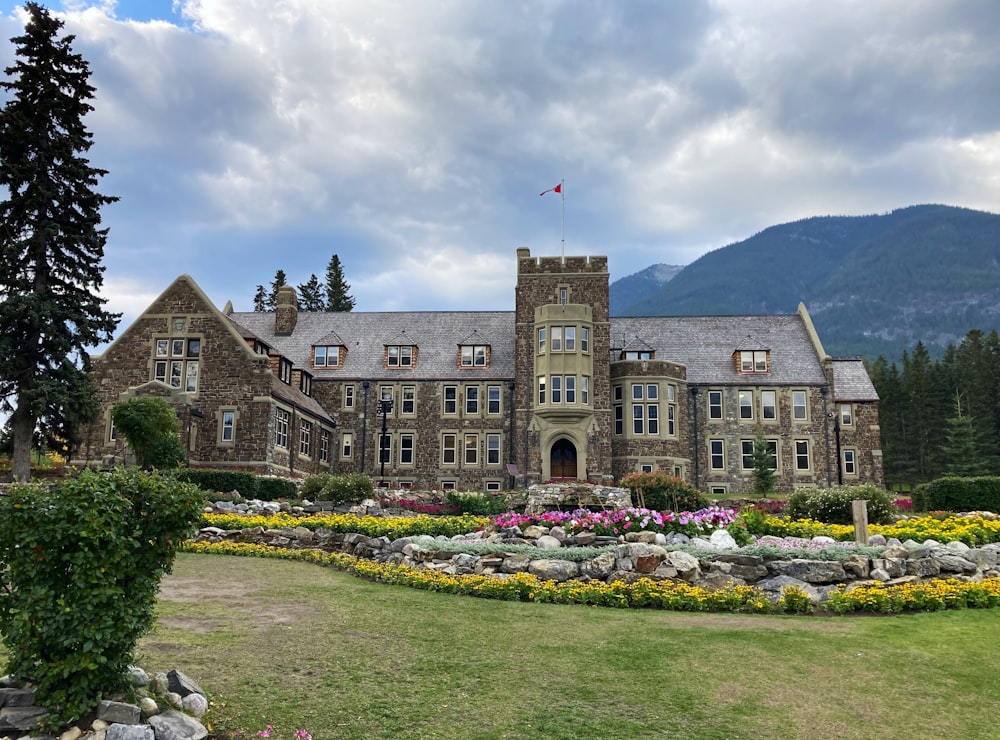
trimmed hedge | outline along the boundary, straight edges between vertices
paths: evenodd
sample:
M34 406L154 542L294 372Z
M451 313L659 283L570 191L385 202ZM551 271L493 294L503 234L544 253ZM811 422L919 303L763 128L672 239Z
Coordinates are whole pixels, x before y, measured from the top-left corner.
M279 499L294 499L298 497L298 489L294 481L285 478L269 477L262 477L258 479L258 489L257 498L264 501L273 501Z
M980 476L978 477L946 477L916 486L912 494L913 508L917 511L1000 511L1000 476Z
M255 499L259 498L260 479L254 474L246 472L199 469L184 469L177 472L177 479L192 483L210 493L217 492L223 492L228 493L234 490L238 491L244 499Z

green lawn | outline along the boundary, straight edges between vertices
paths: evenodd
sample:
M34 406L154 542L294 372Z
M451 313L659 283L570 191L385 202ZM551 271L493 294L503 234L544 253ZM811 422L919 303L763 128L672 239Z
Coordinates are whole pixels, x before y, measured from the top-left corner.
M271 723L274 738L289 738L301 727L318 740L337 738L830 738L999 737L993 718L1000 717L1000 615L994 609L887 617L766 617L676 613L489 601L379 585L305 563L182 553L160 596L158 627L140 643L139 662L150 671L180 669L200 683L215 704L209 716L215 737L251 736Z

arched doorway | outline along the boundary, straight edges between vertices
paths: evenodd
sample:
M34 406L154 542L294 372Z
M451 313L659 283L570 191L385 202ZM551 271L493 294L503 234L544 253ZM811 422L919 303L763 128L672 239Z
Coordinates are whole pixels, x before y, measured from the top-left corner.
M577 467L577 453L576 448L568 439L559 439L552 445L550 459L550 477L554 479L569 479L576 480L578 476Z

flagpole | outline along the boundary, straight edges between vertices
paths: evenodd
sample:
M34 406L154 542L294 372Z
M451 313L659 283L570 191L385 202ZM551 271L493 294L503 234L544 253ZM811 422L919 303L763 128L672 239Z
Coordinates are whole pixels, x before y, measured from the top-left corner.
M561 256L563 263L565 259L565 189L564 184L565 180L560 180L561 209L562 213L561 226Z

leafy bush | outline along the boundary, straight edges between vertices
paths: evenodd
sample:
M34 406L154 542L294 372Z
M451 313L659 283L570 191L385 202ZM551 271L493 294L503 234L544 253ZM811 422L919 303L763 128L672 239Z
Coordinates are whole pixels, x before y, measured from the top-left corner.
M978 477L946 477L918 485L912 493L913 508L919 511L945 510L950 511L1000 511L1000 477L992 476L980 476Z
M299 494L301 498L311 500L317 500L324 489L332 483L334 476L328 473L321 473L308 476L304 480L299 488Z
M634 472L626 475L619 483L624 487L629 488L633 495L633 504L658 511L692 511L706 508L708 503L694 486L679 478L661 473L646 473Z
M161 397L145 396L135 398L119 403L113 408L112 415L114 426L123 436L132 450L140 467L171 468L183 463L187 455L179 440L180 424L173 408L167 400Z
M294 481L286 478L270 477L260 477L258 480L258 489L257 498L264 501L273 501L279 499L293 499L298 497L298 489Z
M480 493L472 492L462 493L449 490L446 494L446 500L448 504L456 509L461 514L469 514L479 516L491 516L501 514L507 511L506 497L500 494Z
M311 478L326 476L324 484L318 492L311 494L314 499L320 501L329 501L335 504L341 504L358 503L373 496L374 488L370 477L360 473L349 473L351 474L334 475L320 474L320 476L310 476L303 485L302 496L308 498L305 493L306 487Z
M119 468L107 474L89 471L51 487L18 485L0 500L0 561L7 565L0 573L0 629L9 654L7 670L17 678L37 683L37 701L51 710L49 723L56 728L94 709L99 700L129 687L128 669L137 640L153 626L154 606L161 577L170 571L178 544L184 541L201 515L203 492L172 477Z
M894 495L890 492L875 486L843 486L829 489L799 489L790 496L784 508L784 514L791 519L812 519L823 523L848 525L853 523L852 501L857 500L867 500L868 521L873 524L890 523L897 512Z
M203 469L185 469L178 472L177 476L180 480L193 483L209 493L238 491L244 499L254 499L259 498L259 478L253 474L248 472L211 470Z

